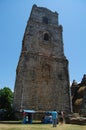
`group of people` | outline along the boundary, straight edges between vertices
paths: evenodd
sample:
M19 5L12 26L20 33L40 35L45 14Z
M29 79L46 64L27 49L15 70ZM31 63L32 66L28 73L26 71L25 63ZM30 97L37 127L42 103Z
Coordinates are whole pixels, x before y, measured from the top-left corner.
M58 123L63 124L64 120L64 113L62 112L58 112L55 110L49 113L45 113L45 115L42 120L42 123L47 124L53 124L53 127L56 127Z
M62 112L62 111L58 113L56 110L51 111L53 112L47 113L46 113L42 120L42 123L46 124L51 123L49 124L53 124L53 127L56 127L58 123L63 124L64 120L64 112ZM31 113L27 113L23 112L23 124L29 124L27 123L32 124L32 114Z
M63 124L64 120L64 112L62 111L58 113L57 112L55 109L53 112L52 110L52 122L53 120L52 124L53 122L53 127L56 127L58 123Z

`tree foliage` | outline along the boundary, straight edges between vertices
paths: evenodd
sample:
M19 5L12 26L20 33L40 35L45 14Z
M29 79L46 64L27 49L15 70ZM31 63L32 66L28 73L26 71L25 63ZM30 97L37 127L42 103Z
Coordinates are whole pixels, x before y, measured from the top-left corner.
M0 89L0 110L6 110L7 112L6 116L8 117L10 114L12 110L13 94L13 93L10 88L6 87L2 88L4 89Z
M0 89L0 109L8 109L9 110L12 104L13 98L13 93L10 88L6 87L2 88L4 89Z

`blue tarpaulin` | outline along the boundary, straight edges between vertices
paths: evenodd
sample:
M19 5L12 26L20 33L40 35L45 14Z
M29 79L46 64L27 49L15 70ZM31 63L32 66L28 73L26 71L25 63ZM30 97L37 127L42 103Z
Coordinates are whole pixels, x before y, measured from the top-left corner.
M29 113L35 113L37 111L31 110L23 110L24 112Z

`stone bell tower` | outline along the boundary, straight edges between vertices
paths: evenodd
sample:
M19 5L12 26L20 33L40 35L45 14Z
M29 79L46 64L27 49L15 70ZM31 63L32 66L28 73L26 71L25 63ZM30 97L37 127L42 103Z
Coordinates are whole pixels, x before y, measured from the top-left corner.
M16 78L14 92L14 106L15 110L19 111L25 109L30 109L48 111L55 109L58 110L66 111L70 111L70 98L69 83L68 62L64 54L63 45L62 30L63 32L62 27L58 22L58 14L57 12L53 12L46 8L42 7L38 7L35 5L33 5L29 20L28 20L23 39L22 44L22 48L17 68L16 73Z

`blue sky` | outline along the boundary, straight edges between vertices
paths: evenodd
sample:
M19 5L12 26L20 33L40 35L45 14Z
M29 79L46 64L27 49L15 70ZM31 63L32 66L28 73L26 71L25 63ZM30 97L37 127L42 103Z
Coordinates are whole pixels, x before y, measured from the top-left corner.
M37 4L37 6L45 7L53 11L55 11L59 13L59 25L60 23L63 27L63 35L64 47L64 51L65 55L69 61L69 70L70 82L72 82L74 78L78 82L80 82L83 76L83 74L86 74L86 58L85 54L86 50L86 0L0 0L0 88L2 88L6 86L11 88L12 90L14 89L16 74L16 69L18 62L21 50L22 45L22 41L25 29L30 13L31 9L33 4Z

